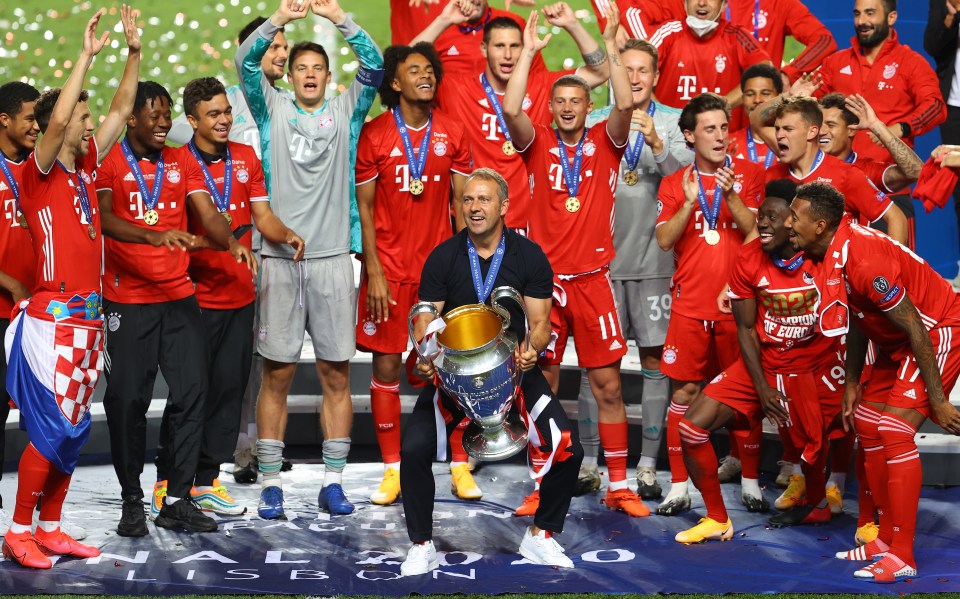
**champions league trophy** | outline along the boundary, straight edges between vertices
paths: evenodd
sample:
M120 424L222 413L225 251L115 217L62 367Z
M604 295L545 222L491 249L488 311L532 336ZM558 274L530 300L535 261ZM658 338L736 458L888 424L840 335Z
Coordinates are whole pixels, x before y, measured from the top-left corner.
M525 329L529 335L528 321L522 299L516 290L505 285L492 290L490 307L484 304L470 304L453 309L442 318L432 303L420 302L413 306L408 316L408 330L415 349L422 360L433 364L437 371L441 388L456 401L473 422L463 436L463 447L472 458L485 461L506 459L521 451L527 444L527 432L519 416L510 411L519 388L522 372L515 364L514 353L517 343L516 334L508 330L511 318L507 309L500 305L500 299L509 298L516 302L524 313ZM417 315L430 312L436 319L429 324L422 348L414 337L413 322Z

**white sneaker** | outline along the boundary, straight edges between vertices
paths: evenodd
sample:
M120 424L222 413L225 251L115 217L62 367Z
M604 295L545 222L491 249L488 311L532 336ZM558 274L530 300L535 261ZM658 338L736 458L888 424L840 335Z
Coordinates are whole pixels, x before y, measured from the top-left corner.
M574 568L574 563L564 554L564 550L552 537L548 537L545 530L536 535L531 535L531 527L527 527L518 550L523 557L536 564L568 568Z
M401 565L400 571L402 576L412 576L424 574L439 567L439 562L433 542L430 540L420 544L414 543L409 550L406 558Z
M732 481L741 474L742 470L741 460L728 454L728 456L723 457L720 463L717 474L718 474L719 482L724 483Z
M60 527L63 532L77 541L85 539L88 534L86 530L64 511L61 514ZM39 510L34 511L33 523L34 527L39 526Z

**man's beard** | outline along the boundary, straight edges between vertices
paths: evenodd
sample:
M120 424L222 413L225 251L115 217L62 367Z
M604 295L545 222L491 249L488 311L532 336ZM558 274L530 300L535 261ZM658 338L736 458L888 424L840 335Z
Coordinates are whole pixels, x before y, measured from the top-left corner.
M878 25L877 25L871 33L863 33L858 30L857 34L859 42L862 47L871 48L875 47L883 42L888 36L891 29L885 20Z

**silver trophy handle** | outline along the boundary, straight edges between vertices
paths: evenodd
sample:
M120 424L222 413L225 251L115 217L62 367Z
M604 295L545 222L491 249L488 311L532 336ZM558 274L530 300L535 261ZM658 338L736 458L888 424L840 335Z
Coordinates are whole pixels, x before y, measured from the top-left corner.
M529 321L523 300L518 291L511 287L507 286L502 286L494 289L491 294L491 305L496 310L503 320L503 330L506 330L510 325L511 319L509 311L499 303L501 299L508 298L512 300L519 305L524 317L524 328L525 334L524 338L529 344Z
M440 315L434 304L429 302L417 302L411 309L408 315L408 333L417 354L423 362L432 362L429 358L425 356L421 353L418 341L415 337L414 332L414 320L419 314L430 313L436 318L440 318Z

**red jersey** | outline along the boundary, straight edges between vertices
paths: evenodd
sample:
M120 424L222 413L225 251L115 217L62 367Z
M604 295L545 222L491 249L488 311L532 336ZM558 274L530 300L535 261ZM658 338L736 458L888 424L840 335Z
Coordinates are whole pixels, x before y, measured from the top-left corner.
M879 220L892 205L892 200L870 182L862 171L828 154L818 151L824 159L818 166L815 161L813 169L802 178L794 175L787 164L779 163L766 171L766 182L778 179L791 179L799 185L808 182L819 181L831 184L844 195L848 214L857 222L863 221L867 223Z
M166 146L162 151L164 171L160 196L154 209L159 213L159 219L155 226L149 227L143 221L147 209L136 181L124 155L121 144L117 143L107 156L97 174L97 192L113 191L112 211L115 216L135 226L161 232L169 230L187 230L187 196L196 192L207 192L203 177L195 159L186 160L181 150ZM194 294L193 284L188 274L189 252L144 244L123 242L108 238L106 242L104 285L104 298L121 303L140 304L179 300ZM153 189L157 165L144 157L138 161L148 191Z
M837 45L830 32L809 10L800 0L728 0L729 9L725 16L727 20L741 27L754 37L771 58L774 66L790 76L791 81L795 81L800 73L808 72L818 67L825 57L836 50ZM647 39L663 22L676 20L684 21L687 16L683 0L627 0L619 3L621 22L625 23L635 36ZM790 64L782 66L785 39L789 34L806 47ZM605 13L609 0L591 0L602 31L606 24Z
M391 45L408 45L424 28L441 14L444 5L442 3L432 4L423 3L419 6L412 6L410 0L390 0L390 15Z
M729 139L730 147L736 147L736 152L734 158L741 161L749 161L758 164L762 167L766 168L767 160L770 160L769 164L772 166L779 162L776 152L772 151L765 143L760 136L751 133L756 154L756 160L751 156L749 140L747 134L750 130L749 126L729 134Z
M874 109L879 119L890 126L906 121L911 127L911 136L904 139L912 148L915 136L924 134L945 121L947 112L941 93L937 76L925 58L907 46L899 43L896 30L891 30L889 39L884 42L872 65L863 54L857 37L852 38L850 48L839 50L825 59L820 72L824 82L815 93L818 98L835 91L847 95L859 93L863 95ZM861 156L883 161L890 157L887 150L872 143L864 132L858 132L854 140L854 149Z
M421 179L424 184L423 194L415 196L409 192L409 165L393 112L388 111L366 124L361 132L357 151L356 170L357 187L375 180L374 220L376 235L376 249L387 280L400 283L418 283L424 262L432 250L451 235L450 219L451 173L467 175L471 172L470 151L462 125L440 111L433 111L428 154ZM407 126L412 148L416 154L426 131L426 126L416 129Z
M196 287L195 292L201 308L225 310L241 308L253 302L256 294L251 271L245 263L239 263L229 252L205 249L189 253L189 275ZM252 147L241 143L228 142L232 167L230 201L227 212L231 215L231 229L252 223L251 202L269 201L260 160ZM224 193L225 161L221 159L206 165L219 193ZM199 219L191 210L188 217L188 230L197 235L206 235L206 231ZM184 163L192 161L198 164L186 145L180 148ZM238 240L250 250L252 235L246 234Z
M534 139L527 147L519 151L530 175L532 195L528 236L541 246L556 274L572 274L589 273L609 265L615 254L613 243L614 197L618 179L619 165L627 145L618 146L611 140L604 121L585 130L578 190L576 196L580 202L577 210L572 212L566 208L570 197L562 168L556 130L545 125L535 125ZM572 170L576 145L565 144L569 163Z
M720 235L719 244L709 246L703 238L707 227L701 210L698 206L686 223L686 227L674 245L675 273L671 282L672 302L671 309L674 313L700 320L732 320L732 315L719 312L716 300L727 283L743 242L743 234L737 227L726 203L722 201L716 227ZM749 209L757 210L764 199L764 171L762 167L746 161L733 161L731 165L735 172L735 190ZM679 211L685 200L681 181L685 169L681 169L663 179L659 189L657 227L668 221ZM707 201L712 206L716 186L715 175L700 174Z
M62 293L100 291L103 265L103 238L101 234L99 209L94 182L98 152L94 137L90 137L87 155L77 158L74 171L67 171L58 160L46 173L41 170L33 153L28 157L21 172L21 204L28 223L37 263L33 293L44 292ZM76 186L81 183L86 191L90 206L90 221L82 210L80 195ZM88 228L92 224L96 235L91 239Z
M515 154L509 156L504 154L503 145L506 140L495 113L485 93L479 72L468 76L456 74L445 78L439 87L438 104L441 109L462 123L470 143L475 168L488 167L497 170L508 183L510 203L505 222L511 228L528 228L528 206L530 202L530 188L526 168L520 156ZM534 124L549 126L552 121L549 105L552 84L558 77L575 73L575 69L557 72L543 71L530 74L522 108ZM497 94L502 105L503 94Z
M755 327L761 343L761 361L764 371L795 374L817 370L825 362L835 362L840 338L821 335L816 329L817 319L816 311L819 295L813 278L808 272L809 261L792 272L778 265L762 248L759 237L741 248L729 282L729 295L733 300L756 299L757 315Z
M694 96L704 92L712 92L722 96L739 87L742 73L748 67L771 59L747 31L722 19L718 28L702 39L693 34L684 21L672 21L665 23L653 33L650 40L659 50L660 77L655 91L659 101L667 105L682 109ZM737 109L730 118L730 130L736 130L743 126L742 109Z
M522 32L526 25L526 21L522 18L511 12L488 6L486 13L476 22L450 26L434 41L434 46L441 60L445 75L454 74L472 75L482 71L485 66L485 60L481 54L480 45L483 40L483 28L492 18L507 17L517 22ZM546 69L542 56L538 53L531 67L531 73ZM425 20L420 30L424 29L430 22Z
M853 151L852 158L848 156L851 164L861 171L876 188L891 194L896 193L887 186L884 180L884 176L888 169L897 165L889 161L885 162L871 158L858 156L860 155Z
M848 290L847 294L851 315L859 318L858 324L868 338L878 344L884 352L897 361L912 353L908 337L883 314L895 307L908 295L916 308L927 330L940 326L960 326L960 295L920 257L907 248L882 233L856 225L849 225L851 232L846 252L847 260L843 271ZM825 268L831 266L826 258L821 266Z
M23 195L22 172L29 159L24 159L19 162L6 161L14 181L8 181L0 171L0 199L3 209L3 217L0 221L0 269L30 289L34 285L36 274L36 258L32 250L29 230L20 226L18 204L13 189L17 189L19 194ZM4 290L0 290L0 318L9 319L13 306L12 296ZM6 160L1 154L0 160Z

